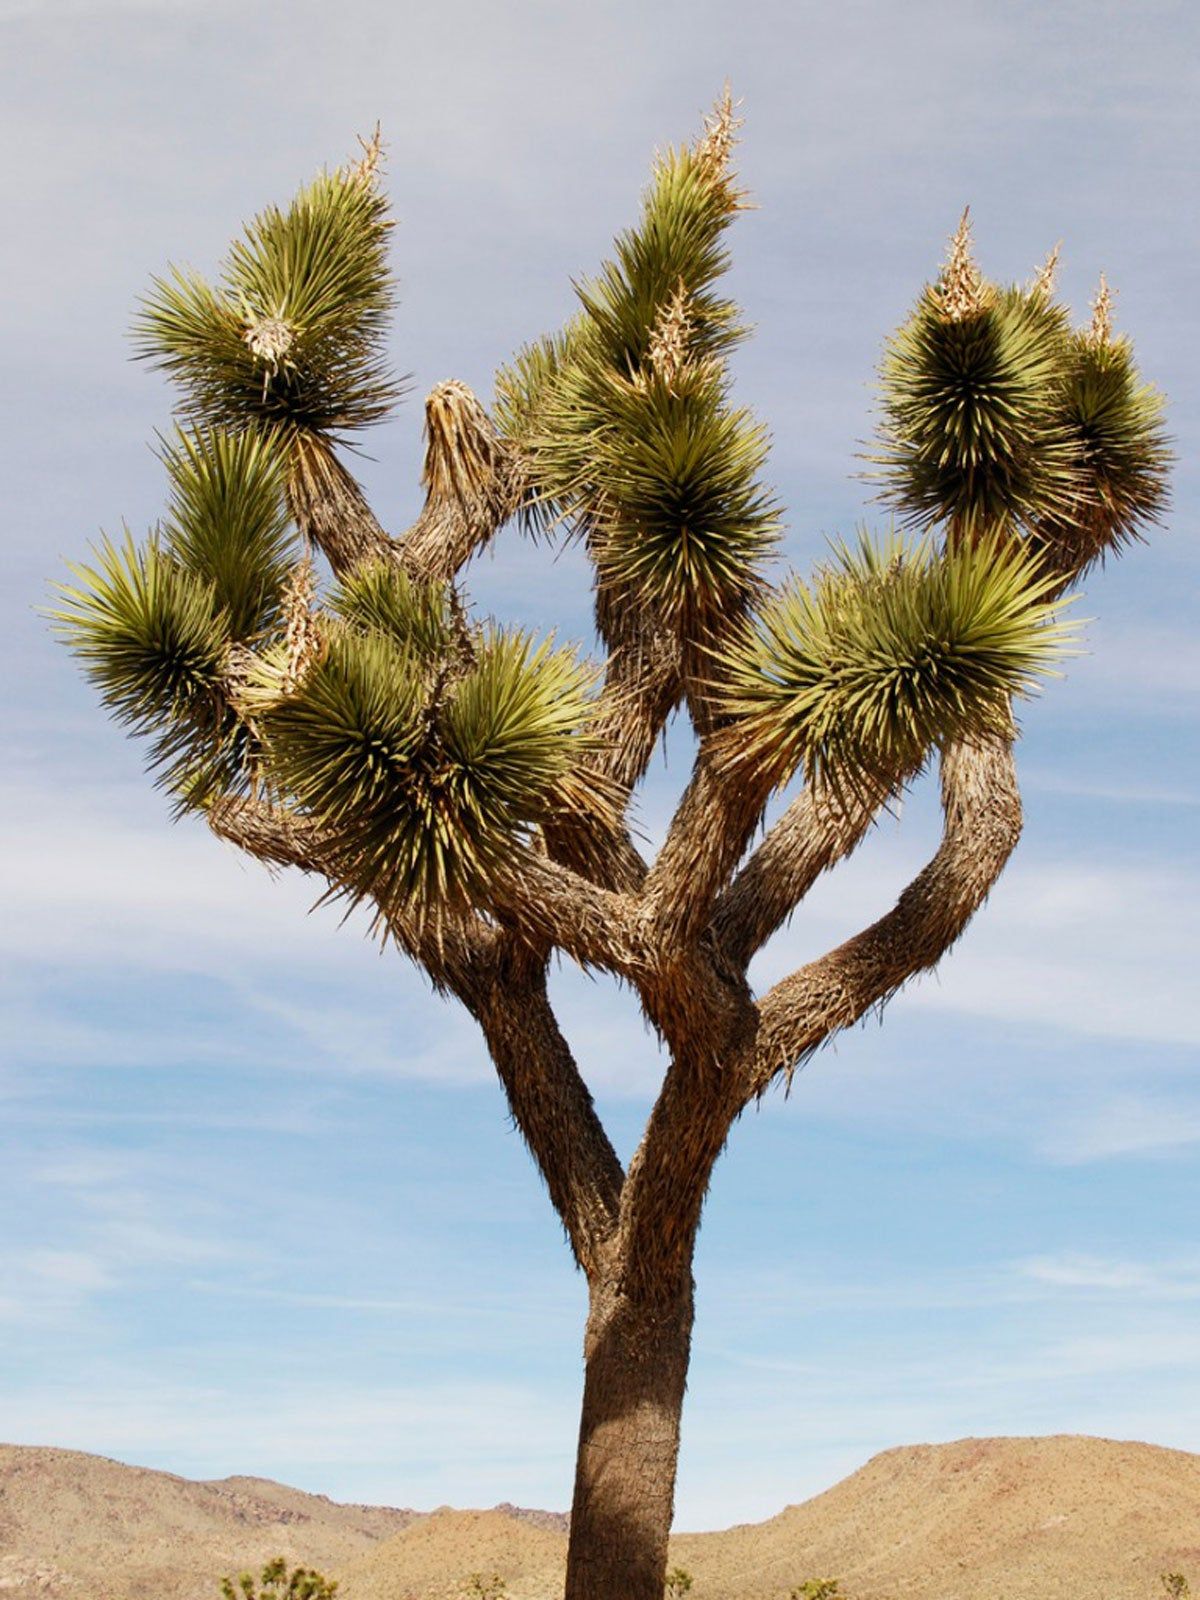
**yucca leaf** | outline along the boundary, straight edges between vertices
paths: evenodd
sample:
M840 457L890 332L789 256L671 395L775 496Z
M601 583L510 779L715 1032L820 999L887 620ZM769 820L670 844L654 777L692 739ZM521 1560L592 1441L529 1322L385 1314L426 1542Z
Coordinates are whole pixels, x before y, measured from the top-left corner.
M423 919L486 901L489 885L510 865L513 847L533 826L577 802L587 714L587 676L570 653L533 645L525 636L494 633L477 640L474 663L464 672L447 678L448 661L436 667L389 631L361 632L346 622L332 629L326 648L295 689L262 714L272 780L322 826L330 839L342 892Z
M686 287L693 326L693 348L701 357L725 353L746 334L735 303L714 290L730 262L722 238L739 204L725 173L716 170L693 147L669 151L657 161L638 226L619 236L614 244L615 259L603 264L596 278L582 282L576 289L603 360L615 370L632 374L644 365L659 312L681 283Z
M980 285L976 303L951 317L936 284L925 288L910 316L887 345L881 371L881 450L870 458L880 465L885 498L906 521L926 529L945 522L964 535L1008 525L1027 525L1064 497L1078 493L1072 454L1064 436L1058 400L1067 357L1069 330L1065 313L1042 294Z
M765 607L753 627L719 657L718 704L729 720L720 736L726 758L772 788L785 784L797 771L835 790L885 792L917 772L932 748L947 741L1009 730L1011 698L1030 693L1066 649L1073 633L1061 615L1064 600L1054 597L1058 581L1021 542L988 535L940 553L927 543L912 550L897 540L876 547L864 538L856 549L842 547L811 587L795 580Z
M196 274L176 269L155 281L134 327L138 354L169 374L181 386L181 413L198 426L240 429L250 424L331 437L375 423L388 414L399 392L389 371L382 343L394 295L387 264L387 208L375 185L353 169L323 174L301 190L287 209L270 207L258 216L233 245L216 288Z
M61 603L49 614L115 719L152 740L150 764L183 805L198 804L217 787L237 782L243 773L249 736L223 695L228 658L228 621L211 582L188 570L155 541L138 550L128 532L119 544L106 540L98 548L95 565L71 564L75 583L56 585Z
M593 474L604 511L596 520L594 544L601 581L613 591L651 600L667 614L694 622L707 614L739 610L754 593L759 565L773 545L779 526L777 509L757 479L768 449L765 431L747 411L727 407L719 377L710 370L692 368L668 382L653 373L641 384L611 381L610 426L596 437Z
M330 599L331 609L360 630L380 632L402 648L410 648L421 662L432 663L454 650L454 631L448 588L441 583L416 581L394 562L365 562L339 584Z
M723 358L744 332L736 306L717 287L728 263L723 234L741 202L726 167L732 115L726 103L703 141L693 148L671 151L657 162L638 225L615 240L614 257L578 289L582 311L559 336L529 347L497 379L500 427L519 451L530 484L525 520L543 528L567 520L587 536L602 589L660 608L688 631L704 632L715 616L739 611L757 584L756 565L773 540L778 517L756 478L765 454L765 434L747 413L730 407ZM601 627L611 606L598 606Z
M236 434L210 429L194 434L179 433L162 448L170 479L170 499L162 534L168 551L188 570L212 585L217 603L225 614L230 638L248 641L277 620L279 595L288 573L293 553L283 489L283 462L274 437L247 431Z
M553 807L555 794L587 748L580 736L588 714L588 674L571 651L556 649L547 641L536 647L526 634L493 630L481 640L473 667L453 688L442 717L443 738L455 785L465 804L511 828L543 818Z
M1158 390L1140 379L1128 339L1100 339L1082 331L1071 337L1060 392L1060 424L1078 481L1078 492L1050 506L1032 530L1036 542L1046 545L1053 559L1064 561L1078 574L1091 562L1123 546L1159 521L1167 505L1169 468L1173 458L1163 426L1164 400Z

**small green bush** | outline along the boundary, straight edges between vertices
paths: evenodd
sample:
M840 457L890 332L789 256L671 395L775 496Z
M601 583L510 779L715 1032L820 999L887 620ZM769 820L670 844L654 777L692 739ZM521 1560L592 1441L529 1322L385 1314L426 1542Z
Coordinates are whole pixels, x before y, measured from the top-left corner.
M226 1577L221 1580L221 1593L225 1600L334 1600L339 1584L312 1569L297 1567L289 1573L286 1560L281 1556L266 1564L257 1581L251 1572L243 1572L236 1580Z
M842 1595L840 1579L832 1578L810 1578L790 1591L789 1600L841 1600Z
M498 1573L493 1573L488 1579L479 1573L473 1573L467 1580L463 1593L467 1600L505 1600L508 1592L506 1582Z
M666 1574L664 1595L669 1600L678 1600L693 1588L693 1577L687 1570L680 1567L674 1567Z

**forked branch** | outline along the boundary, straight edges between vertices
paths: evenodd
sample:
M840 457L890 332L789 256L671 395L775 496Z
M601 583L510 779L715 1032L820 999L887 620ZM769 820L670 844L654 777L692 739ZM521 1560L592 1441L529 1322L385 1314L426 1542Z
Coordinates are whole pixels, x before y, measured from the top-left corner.
M833 1033L856 1022L873 1007L882 1004L916 973L932 968L958 939L991 890L1018 841L1021 829L1021 806L1010 740L998 736L948 747L942 758L943 839L936 856L902 893L895 907L875 924L777 984L760 1002L760 1025L752 1053L744 1065L747 1098L760 1093L779 1075L789 1073Z
M744 966L791 915L821 875L849 856L869 831L886 800L858 792L846 795L807 786L768 830L761 844L717 902L713 920L717 937L731 960Z
M515 1122L537 1164L578 1264L591 1277L598 1269L603 1251L615 1228L624 1174L568 1045L559 1028L547 994L545 957L510 936L452 985L456 994L479 1022Z

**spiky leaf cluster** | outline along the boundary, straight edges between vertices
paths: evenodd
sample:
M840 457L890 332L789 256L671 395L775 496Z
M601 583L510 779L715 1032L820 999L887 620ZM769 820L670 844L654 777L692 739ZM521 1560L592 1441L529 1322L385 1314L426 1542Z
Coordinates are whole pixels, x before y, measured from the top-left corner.
M245 434L232 436L212 430L194 436L179 434L162 451L169 475L169 509L161 529L139 548L128 533L121 542L102 541L94 563L73 565L74 583L59 586L61 602L52 616L116 719L152 740L151 763L182 804L198 804L218 789L243 783L253 736L229 698L233 652L272 631L278 619L279 594L287 574L291 542L282 496L282 468L272 439Z
M607 392L607 424L593 442L592 470L603 496L603 512L594 525L592 543L600 581L611 593L650 597L673 618L700 619L744 601L755 591L757 567L779 524L773 503L757 479L768 449L765 434L747 411L727 406L720 372L712 367L694 367L670 382L652 371L640 383L623 380L613 373L596 389Z
M339 1586L336 1580L330 1580L314 1569L297 1567L289 1571L285 1557L279 1557L263 1566L259 1579L249 1572L240 1574L237 1579L226 1577L221 1580L222 1600L334 1600Z
M766 452L766 434L749 413L730 405L723 357L743 333L737 308L718 288L728 262L723 235L739 202L723 160L715 160L709 142L667 154L658 164L639 225L616 240L614 259L577 289L583 310L560 335L530 347L498 379L498 421L525 460L534 514L546 524L568 519L586 534L604 592L653 605L693 632L715 617L740 609L755 590L757 564L773 542L778 526L777 511L756 480Z
M210 583L232 639L249 642L276 620L279 596L289 569L294 543L284 502L281 456L275 438L248 432L232 434L210 428L198 434L178 433L162 450L169 477L169 500L162 530L166 546L185 568Z
M938 284L925 287L912 313L887 345L881 371L881 450L874 457L885 485L884 497L905 520L924 529L945 523L957 536L972 536L980 530L1027 524L1077 492L1073 457L1063 433L1059 391L1070 332L1066 315L1047 295L981 285L972 305L951 315Z
M104 539L92 564L71 564L75 583L59 585L60 604L52 615L112 715L136 734L151 738L150 764L165 787L187 791L189 802L198 803L207 793L235 779L245 752L245 731L224 698L229 644L226 619L212 583L189 570L156 539L139 549L128 534L119 543Z
M432 664L459 645L449 589L445 584L414 579L394 562L367 561L339 582L330 599L331 609L362 633L380 633L402 649L411 649L419 661Z
M511 862L513 849L538 823L593 798L584 769L589 676L571 652L533 643L527 635L493 630L451 643L448 614L438 615L434 598L403 578L379 572L341 592L342 620L330 626L324 650L295 688L259 713L273 781L328 833L345 893L419 918L481 902Z
M356 167L323 174L301 190L288 208L268 207L233 245L215 286L195 272L176 269L155 281L135 326L139 354L170 374L182 391L181 411L194 423L234 429L257 425L328 438L380 421L389 411L399 393L383 354L383 338L394 294L387 266L387 206L372 177Z
M885 793L920 769L931 749L949 740L1009 731L1011 697L1029 693L1063 651L1070 634L1054 595L1056 580L1022 544L990 535L939 553L927 542L913 549L896 540L875 547L864 536L856 548L843 547L810 587L796 579L771 600L737 644L722 653L719 699L729 722L720 736L728 760L768 787L783 786L797 771L835 791Z
M1167 504L1169 468L1172 458L1163 426L1164 401L1158 390L1140 379L1128 339L1098 339L1085 331L1073 334L1066 349L1060 391L1060 424L1077 483L1076 495L1050 507L1031 529L1036 541L1049 547L1055 559L1077 571L1141 535L1142 530L1158 521Z

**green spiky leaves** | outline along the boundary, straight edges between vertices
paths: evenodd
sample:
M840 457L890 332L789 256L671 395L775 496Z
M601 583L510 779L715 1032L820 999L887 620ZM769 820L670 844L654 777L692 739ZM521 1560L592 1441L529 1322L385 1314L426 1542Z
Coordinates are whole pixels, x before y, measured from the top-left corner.
M1030 534L1063 577L1072 578L1108 549L1117 548L1158 518L1165 504L1167 471L1171 458L1162 429L1162 398L1138 378L1128 341L1111 338L1111 295L1103 281L1091 329L1076 333L1052 298L1055 253L1029 289L1000 289L984 281L971 257L969 219L964 215L939 280L925 288L914 310L887 346L881 372L882 407L881 450L876 456L888 499L906 520L924 529L943 523L952 541L1006 528Z
M759 566L778 530L777 509L757 479L768 448L765 433L748 412L728 406L720 371L706 367L683 370L671 381L652 370L635 382L608 373L595 387L604 397L605 426L597 429L590 442L589 491L600 509L592 521L590 542L600 584L612 596L649 600L690 632L700 631L716 617L741 610L755 591Z
M1058 391L1069 331L1065 314L1043 296L982 286L976 299L957 315L948 315L944 295L935 286L925 289L911 316L888 343L882 369L883 450L877 457L886 486L885 496L905 519L925 529L944 522L963 535L1028 522L1077 491L1072 458L1063 435Z
M213 584L191 570L155 539L139 550L127 534L122 543L102 542L93 564L71 565L75 583L59 585L60 605L51 615L112 714L138 734L151 736L151 766L159 771L161 782L195 803L238 772L245 746L245 733L223 695L229 645L227 623Z
M273 781L328 833L341 885L350 896L420 919L481 902L511 864L514 848L538 823L581 806L595 808L603 799L586 774L589 675L572 654L517 634L490 631L469 641L436 637L449 620L432 593L423 593L398 574L380 570L359 580L339 601L345 621L331 626L325 648L295 688L259 715Z
M633 374L650 359L656 324L682 284L686 290L691 348L698 357L723 355L745 335L736 304L718 292L718 284L730 261L722 238L740 203L726 170L716 165L700 148L668 151L657 163L639 225L619 236L614 243L615 259L603 264L597 277L580 285L577 292L599 353L613 369Z
M1074 499L1053 504L1034 526L1031 533L1053 559L1078 571L1136 538L1159 520L1167 504L1169 468L1172 460L1163 425L1164 401L1158 390L1140 380L1129 341L1080 333L1073 335L1066 355L1061 390L1061 425L1079 485Z
M728 760L771 789L784 785L797 771L835 791L882 796L919 771L932 748L951 740L1011 730L1011 697L1028 693L1063 653L1071 635L1054 594L1057 583L1025 546L992 535L938 554L926 543L913 550L895 541L878 548L863 539L855 550L843 547L810 587L796 580L771 601L737 644L722 654L720 698L729 723L719 736Z
M530 486L530 514L544 523L570 521L586 535L603 598L650 606L688 635L705 636L718 620L741 613L757 588L757 569L778 533L777 511L757 480L767 449L765 432L747 412L730 405L724 357L743 333L737 307L718 290L728 260L723 235L740 202L726 166L733 115L726 101L697 147L671 152L659 161L639 225L616 240L614 258L578 290L582 311L558 337L530 347L498 379L498 422L520 453ZM612 604L598 608L602 624Z
M274 620L279 594L289 569L293 543L283 497L283 468L274 439L248 432L236 435L210 430L194 435L180 433L164 446L163 455L169 473L169 501L164 527L166 545L183 566L212 584L217 603L224 609L229 635L236 640L249 641Z
M444 584L414 581L396 564L377 561L365 563L337 586L331 601L332 608L361 632L381 634L403 650L410 650L429 668L460 645L450 604L450 592Z
M242 783L252 735L228 701L232 653L273 630L279 619L280 596L289 570L291 540L282 497L282 471L273 439L211 431L192 436L180 434L163 448L170 486L168 514L160 531L139 549L128 534L119 544L104 540L94 563L71 566L75 582L58 586L62 602L51 615L116 718L152 740L151 763L184 804L200 804L217 787Z
M176 269L154 283L135 328L139 354L170 374L182 390L181 412L195 423L237 429L253 424L329 438L382 420L399 394L383 354L383 339L394 296L387 265L387 206L369 171L357 167L323 174L301 190L287 210L271 207L259 215L232 247L215 288L197 274Z

